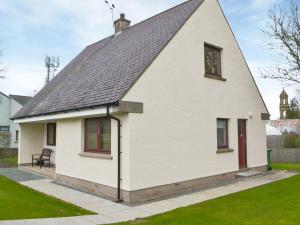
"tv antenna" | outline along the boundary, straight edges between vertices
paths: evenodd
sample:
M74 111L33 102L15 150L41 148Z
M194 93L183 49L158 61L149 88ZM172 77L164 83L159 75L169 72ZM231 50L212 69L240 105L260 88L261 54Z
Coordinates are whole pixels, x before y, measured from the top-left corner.
M106 5L108 6L111 12L113 26L114 29L114 14L115 4L113 3L111 3L107 0L105 0Z
M47 68L47 72L46 83L47 85L53 77L54 79L54 75L57 70L57 69L60 65L60 62L59 57L54 57L46 56L45 59L45 67ZM51 74L52 71L52 76Z

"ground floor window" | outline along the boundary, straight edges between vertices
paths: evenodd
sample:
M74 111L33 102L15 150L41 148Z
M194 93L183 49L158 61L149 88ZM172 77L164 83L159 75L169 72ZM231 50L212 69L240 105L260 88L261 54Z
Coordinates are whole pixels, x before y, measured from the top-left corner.
M111 152L111 120L108 118L93 118L89 119L85 119L85 147L84 151L87 152L110 154Z
M228 119L217 119L217 141L218 149L227 149L229 148L228 137Z
M9 126L0 126L0 132L8 132L9 130Z
M54 123L48 123L47 126L47 145L50 146L55 146L56 144L56 124Z

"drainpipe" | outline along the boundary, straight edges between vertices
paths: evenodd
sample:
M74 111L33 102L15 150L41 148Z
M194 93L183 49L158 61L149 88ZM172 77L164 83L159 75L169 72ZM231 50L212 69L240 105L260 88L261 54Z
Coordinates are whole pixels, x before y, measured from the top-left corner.
M121 198L121 165L121 132L120 134L121 127L121 123L120 119L117 118L111 115L110 114L109 109L109 105L107 105L107 117L116 121L117 121L118 125L118 169L117 192L117 198L116 202L119 203L123 202L123 200Z

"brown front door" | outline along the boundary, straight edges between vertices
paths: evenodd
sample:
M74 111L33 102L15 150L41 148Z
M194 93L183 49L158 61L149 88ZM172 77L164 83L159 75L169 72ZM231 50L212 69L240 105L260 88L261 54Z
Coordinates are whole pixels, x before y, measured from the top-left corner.
M246 127L247 121L245 120L238 120L238 139L239 157L239 165L240 169L247 168L247 142L246 133L247 135L246 129L247 131Z

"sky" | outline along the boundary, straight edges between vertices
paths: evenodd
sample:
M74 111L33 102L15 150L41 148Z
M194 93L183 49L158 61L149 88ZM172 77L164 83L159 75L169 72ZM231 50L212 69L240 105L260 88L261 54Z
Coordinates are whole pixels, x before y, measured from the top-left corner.
M113 30L110 10L103 0L47 0L47 5L44 1L36 0L0 0L0 47L3 51L3 55L0 60L5 70L4 75L6 79L0 79L0 91L6 94L33 95L42 88L45 83L46 71L44 60L46 55L60 56L61 69L68 63L86 46L112 34ZM263 68L269 68L281 62L280 58L266 47L268 39L262 31L266 25L268 11L276 4L288 4L287 0L219 0L226 16L234 32L240 46L273 119L279 118L279 95L284 86L290 96L295 95L296 85L288 86L277 81L262 79L259 71ZM116 18L122 11L135 24L153 15L185 1L186 0L113 0L116 7L114 14Z

